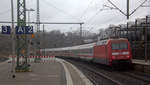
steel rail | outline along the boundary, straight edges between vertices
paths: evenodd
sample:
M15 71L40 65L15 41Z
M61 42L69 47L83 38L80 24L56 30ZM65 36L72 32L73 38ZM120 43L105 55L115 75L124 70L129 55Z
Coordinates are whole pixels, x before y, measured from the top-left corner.
M142 78L145 76L142 76L136 73L136 74L132 72L123 72L124 75L129 76L138 80L143 81L147 83L150 83L150 79Z
M85 69L89 70L87 71L91 71L91 72L96 74L104 78L113 82L118 85L123 85L121 83L107 76L106 75L96 71L88 67L86 67L82 65L83 66L79 65Z
M77 66L80 66L80 68L83 68L85 70L86 69L86 71L88 71L95 74L107 80L108 80L116 84L115 85L123 85L119 81L117 81L107 76L105 74L96 71L94 69L92 69L82 64L79 65L79 63L75 63ZM89 78L94 83L94 85L98 85L97 82L94 80L95 79ZM69 62L72 62L70 59ZM68 61L68 60L67 60ZM74 63L74 62L73 62Z

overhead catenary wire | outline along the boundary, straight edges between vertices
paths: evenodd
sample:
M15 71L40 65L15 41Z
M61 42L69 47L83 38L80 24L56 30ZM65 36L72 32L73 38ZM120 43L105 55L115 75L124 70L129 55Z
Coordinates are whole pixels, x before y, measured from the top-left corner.
M128 15L125 13L119 8L110 0L107 0L113 7L105 5L104 6L108 8L110 9L108 10L112 9L110 10L115 9L116 9L120 11L120 12L126 16ZM139 0L137 3L143 2L129 14L129 16L132 15L136 10L137 12L137 8L138 9L144 5L148 0ZM100 13L100 10L88 20L87 19L86 24L87 22L92 20L92 18L93 20L95 16L98 15L99 11ZM94 28L90 29L91 30ZM104 10L104 9L103 8L103 10ZM149 1L150 1L150 0L149 0Z
M132 15L136 10L137 12L137 8L138 9L144 5L148 0L144 0L139 6L132 11L129 15Z
M89 8L91 3L93 3L94 0L91 0L88 4L85 10L84 9L82 16L81 14L81 19L82 19L84 15L85 15Z
M53 4L46 0L43 0L45 3L46 4L51 7L56 9L58 11L64 14L69 16L73 19L78 20L76 21L80 21L81 20L76 17L63 10L59 8Z
M86 24L92 21L94 18L95 17L101 12L105 10L109 10L107 9L104 8L104 6L101 10L100 8L99 11L98 11L91 17L86 21L85 20L85 24ZM93 29L95 28L93 28L88 30L91 31Z
M109 26L102 25L104 26L100 25L96 25L98 26L92 27L87 31L92 31L94 29L105 28ZM113 17L108 19L104 22L107 22L115 18L116 17Z
M94 17L98 15L102 10L103 12L103 9L98 10L92 17L89 18L89 19L85 21L86 23L92 20L93 18L94 20Z
M105 10L111 10L109 9L113 10L111 9L116 9L116 8L105 5L103 5L103 7L97 11L94 15L84 22L87 23L91 22L94 18L95 17L101 12ZM92 30L95 29L93 26L91 29L88 30L90 31ZM106 0L108 1L110 0ZM97 28L99 27L95 27Z
M140 0L136 3L142 3L140 2L144 0Z
M11 10L12 9L7 9L7 10L0 12L0 15L2 15L10 12Z
M91 17L87 20L84 22L87 23L91 22L94 18L95 17L101 12L105 10L110 10L108 6L107 8L107 5L103 5L103 8L99 9L99 11L98 11ZM100 27L97 27L93 28L95 27L91 27L88 31L90 31L96 28L97 29L98 28ZM110 9L115 9L113 7Z
M94 18L95 17L102 11L104 10L108 10L104 8L104 6L103 4L103 8L99 9L93 16L86 20L85 19L85 24L86 24L92 21ZM94 29L93 25L92 27L89 27L91 28L87 31L90 31ZM89 4L88 6L84 13L85 14L89 7ZM93 0L89 3L90 5L93 1ZM83 15L82 16L83 18Z
M124 15L126 16L126 13L125 13L119 8L110 0L107 0L112 6L118 10Z
M5 11L0 11L0 15L3 15L7 13L11 13L11 8L7 9L3 10ZM14 9L17 9L16 5L15 7L14 5Z
M106 10L110 10L110 7L106 6L108 5L103 5L103 7L97 11L94 15L85 21L85 23L90 22L88 21L93 21L91 20L95 18L93 17L95 17L101 12ZM112 7L111 9L116 9Z
M86 8L81 16L81 19L84 17L88 10L90 6L90 4L92 4L94 0L91 0L87 6L87 8ZM102 9L104 8L101 9L97 12L91 17L87 20L84 22L87 23L88 21L92 21L90 20L94 19L95 16L98 15L99 12L104 10ZM87 31L90 31L95 28L93 27L89 27L91 28Z
M119 11L124 15L126 16L130 16L134 13L148 1L149 0L143 0L145 1L142 0L143 1L143 2L130 13L129 14L124 12L118 7L110 0L106 0L114 7L109 7L110 9L113 8ZM139 3L141 0L139 1L137 2ZM107 6L107 5L106 4L106 6Z
M95 18L93 17L97 17L95 16L99 15L97 14L103 10L100 10L97 12L91 17L86 21L85 20L85 24L92 20L93 19ZM95 28L93 27L88 30L89 31L90 31Z

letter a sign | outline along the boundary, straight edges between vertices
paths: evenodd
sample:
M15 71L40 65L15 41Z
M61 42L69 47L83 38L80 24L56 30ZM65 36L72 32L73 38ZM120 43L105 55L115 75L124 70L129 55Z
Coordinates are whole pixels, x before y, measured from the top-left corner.
M16 26L16 34L25 34L25 30L24 26Z

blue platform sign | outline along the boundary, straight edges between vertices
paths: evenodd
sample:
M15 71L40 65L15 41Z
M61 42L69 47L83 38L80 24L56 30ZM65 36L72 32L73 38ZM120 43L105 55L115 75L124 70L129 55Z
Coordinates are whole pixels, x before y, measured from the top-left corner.
M2 34L11 34L11 27L9 26L2 26Z
M25 34L33 34L33 26L27 26L26 29Z
M33 26L16 26L16 34L33 34Z
M25 34L25 26L16 26L16 34Z

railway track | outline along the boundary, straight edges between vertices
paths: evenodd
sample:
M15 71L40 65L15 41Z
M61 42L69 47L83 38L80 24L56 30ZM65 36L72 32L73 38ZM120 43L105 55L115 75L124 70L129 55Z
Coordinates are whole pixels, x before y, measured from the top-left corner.
M82 71L83 71L84 74L96 85L100 85L105 82L109 82L107 81L106 80L112 81L108 83L110 84L106 83L108 84L103 84L106 85L150 85L150 77L148 76L144 76L146 75L136 73L132 71L118 71L114 70L109 67L97 64L86 62L82 61L84 62L77 60L69 60L71 59L67 60L69 59L66 60L73 64ZM102 80L102 78L105 79L105 80ZM101 78L99 78L100 76Z
M121 83L115 80L114 80L111 78L105 75L104 74L94 70L94 69L91 68L83 64L79 63L75 63L74 61L68 60L66 61L68 61L76 66L81 70L83 71L83 72L89 79L94 85L123 85Z
M91 76L96 76L98 79L98 81L100 81L101 85L103 85L103 83L106 84L104 82L105 80L109 82L110 83L112 84L110 85L123 85L121 83L115 80L114 80L107 76L103 74L92 69L88 67L84 66L81 66L80 64L80 66L91 74L93 75ZM94 84L95 85L99 85L99 83L95 81L95 79L94 78L90 78L90 81L91 79ZM99 78L98 77L104 78L100 80L99 80Z
M138 80L148 83L150 83L150 76L140 73L137 73L132 71L130 72L125 72L121 73L127 76L129 76Z

